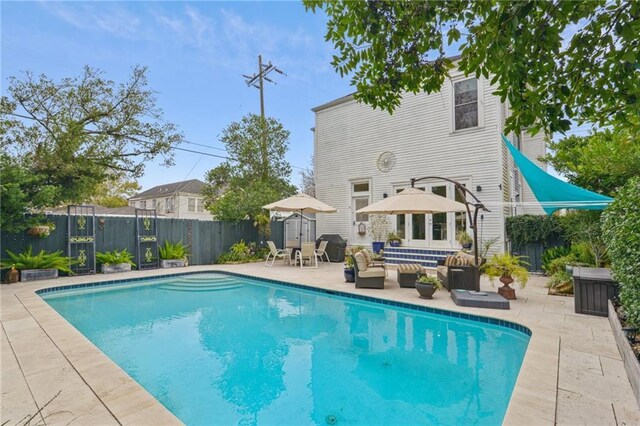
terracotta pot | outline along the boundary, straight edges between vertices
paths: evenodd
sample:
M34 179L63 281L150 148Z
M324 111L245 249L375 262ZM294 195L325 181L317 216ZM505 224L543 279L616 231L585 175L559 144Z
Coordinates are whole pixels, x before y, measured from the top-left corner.
M503 276L498 279L503 283L502 287L498 288L498 293L506 299L509 300L516 300L517 298L514 289L509 286L515 280L510 276Z

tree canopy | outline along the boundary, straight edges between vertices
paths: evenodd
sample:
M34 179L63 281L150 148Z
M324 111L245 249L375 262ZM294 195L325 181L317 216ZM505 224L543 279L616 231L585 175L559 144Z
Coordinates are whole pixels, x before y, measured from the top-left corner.
M23 214L69 202L81 202L89 200L106 183L116 180L142 176L145 162L161 156L167 165L172 163L171 147L183 139L175 125L165 121L161 110L157 108L155 95L147 86L146 67L135 67L128 81L118 84L103 77L101 72L86 66L82 76L55 81L44 75L37 77L27 72L23 81L15 77L9 77L8 95L0 98L0 144L2 148L2 229L16 231L28 226L20 221Z
M284 158L288 148L289 133L277 119L248 114L239 122L231 123L223 132L220 140L225 144L229 159L207 173L203 192L207 207L215 217L221 220L236 221L244 219L258 219L264 205L296 193L296 188L288 182L292 168Z
M640 176L640 139L627 130L605 129L586 136L578 136L574 135L555 141L548 141L548 147L551 151L543 159L553 166L555 170L563 174L573 184L607 195L614 196L617 189L622 187L631 177Z
M640 80L640 2L623 0L545 1L390 1L302 0L308 10L325 10L328 17L326 40L332 42L337 51L331 64L342 76L349 75L357 90L356 99L391 112L399 105L403 92L438 92L455 62L444 53L447 47L460 42L460 57L455 65L467 75L484 76L497 86L495 94L510 104L513 113L507 120L507 131L530 128L533 133L543 128L552 132L568 130L572 121L597 123L602 126L614 123L638 128L640 123L627 118L640 116Z

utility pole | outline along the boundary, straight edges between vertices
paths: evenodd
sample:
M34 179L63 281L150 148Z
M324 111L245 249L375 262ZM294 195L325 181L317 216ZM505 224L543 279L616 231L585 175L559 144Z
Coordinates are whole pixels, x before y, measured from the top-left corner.
M267 76L267 75L273 71L282 75L286 75L283 71L272 65L270 61L264 66L262 62L262 56L258 54L258 73L250 76L244 74L243 76L248 87L252 86L258 89L260 93L260 111L262 130L262 145L261 149L262 153L263 173L263 178L267 179L268 165L268 157L265 110L264 105L264 81L266 81L274 84L278 84Z

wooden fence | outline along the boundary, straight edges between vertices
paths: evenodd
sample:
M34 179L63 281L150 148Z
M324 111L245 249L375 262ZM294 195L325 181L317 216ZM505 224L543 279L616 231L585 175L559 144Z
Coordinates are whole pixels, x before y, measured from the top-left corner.
M157 232L159 245L166 240L173 242L181 241L188 246L192 255L189 260L192 265L212 264L221 254L229 249L231 245L241 240L266 245L263 237L261 237L251 221L241 221L237 223L188 219L157 218ZM50 252L60 250L67 254L67 231L68 223L66 215L49 215L46 220L55 224L55 230L46 238L31 237L25 232L14 234L0 232L0 241L2 253L2 259L6 259L6 248L17 254L30 246L35 254L43 249ZM135 216L104 216L96 215L96 252L126 249L132 254L136 254L136 239ZM284 233L283 222L271 222L271 239L279 247L283 247Z

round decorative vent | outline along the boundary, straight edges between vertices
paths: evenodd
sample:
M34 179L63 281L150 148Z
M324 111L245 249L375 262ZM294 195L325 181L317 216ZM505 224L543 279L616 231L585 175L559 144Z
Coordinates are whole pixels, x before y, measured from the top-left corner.
M377 164L378 169L383 172L387 172L392 169L395 165L396 161L395 156L392 152L386 151L381 153L378 159Z

